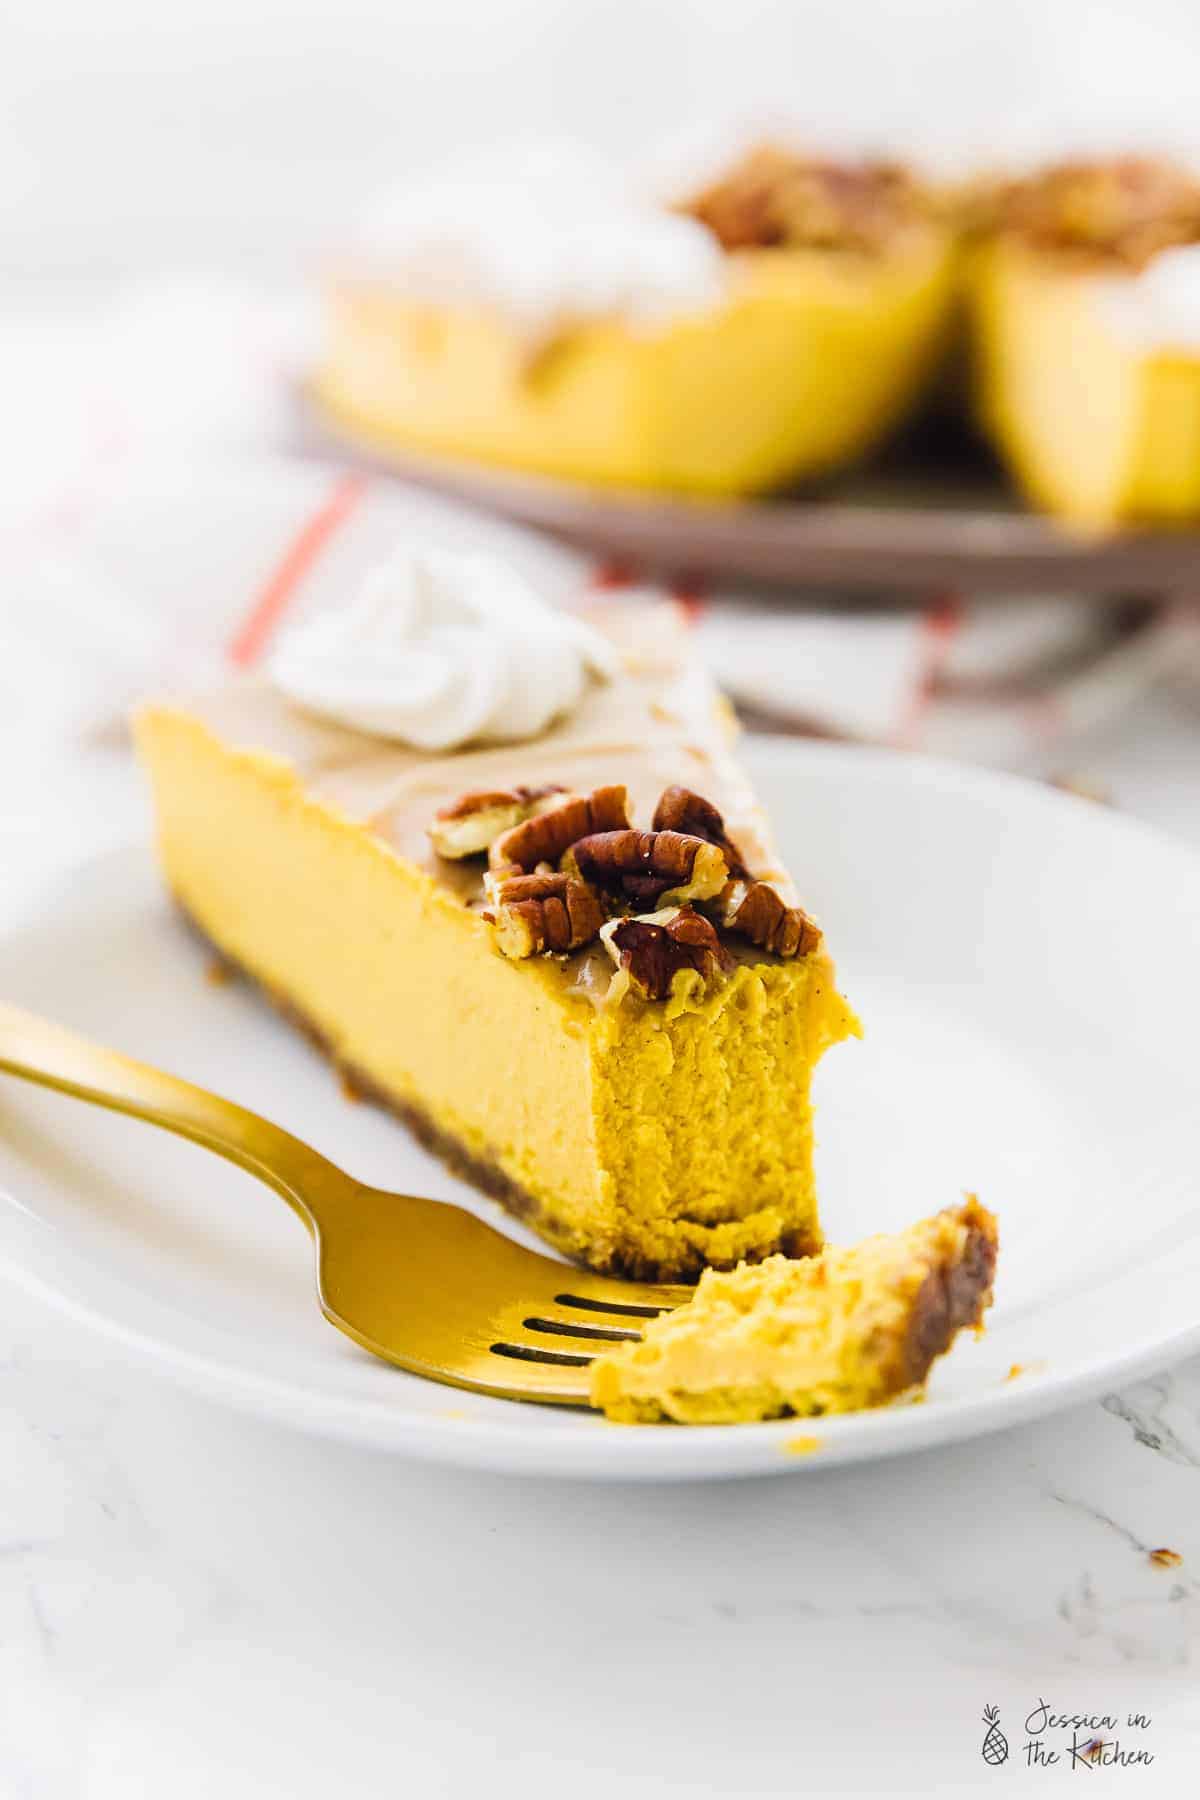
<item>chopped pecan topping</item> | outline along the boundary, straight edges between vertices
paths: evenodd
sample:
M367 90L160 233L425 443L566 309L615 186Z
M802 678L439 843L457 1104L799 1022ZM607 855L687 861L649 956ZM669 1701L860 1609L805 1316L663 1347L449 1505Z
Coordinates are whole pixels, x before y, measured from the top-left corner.
M493 888L493 911L483 914L495 927L498 948L509 958L522 959L546 952L570 952L582 948L596 937L606 918L601 903L585 882L561 873L542 875L521 875L497 882Z
M706 983L719 970L726 970L732 963L712 924L689 906L644 917L636 916L608 922L599 935L620 969L627 970L632 986L647 999L662 1000L669 996L674 976L682 970L695 970Z
M768 882L736 880L729 883L720 896L718 904L718 915L721 924L745 937L758 947L785 958L808 955L821 943L821 931L800 907L788 905L775 887Z
M886 248L898 235L934 212L934 199L903 166L883 161L839 162L804 156L768 143L749 151L725 174L680 209L706 225L727 252L747 248L807 246L873 252Z
M619 900L646 909L716 896L727 883L728 869L723 851L705 839L673 831L645 831L629 829L600 832L574 842L564 861L565 867Z
M977 235L1010 232L1039 249L1069 256L1078 261L1117 264L1136 270L1145 266L1162 248L1200 241L1200 182L1191 171L1163 159L1132 155L1105 160L1072 159L1053 164L1016 180L983 182L968 191L960 207L966 227Z
M544 809L565 791L556 783L537 787L519 786L509 790L471 791L437 812L427 830L437 855L449 860L459 860L485 853L498 836Z
M629 823L627 793L623 784L597 788L590 796L574 796L553 805L505 831L490 844L489 866L495 875L529 873L544 863L556 869L567 850L578 840L591 834L627 828Z
M600 936L637 991L651 999L667 996L675 973L690 968L706 979L732 964L720 931L737 932L768 953L789 958L809 954L821 941L820 929L768 879L754 879L715 805L682 785L668 787L659 798L651 831L630 826L626 787L610 784L583 796L548 786L472 791L440 811L428 830L438 852L452 860L487 853L482 915L495 930L498 949L512 959L577 952Z
M654 831L671 831L702 838L721 849L725 857L729 875L734 878L746 876L747 871L739 851L727 835L723 816L713 804L694 792L678 785L665 789L657 804L652 823Z

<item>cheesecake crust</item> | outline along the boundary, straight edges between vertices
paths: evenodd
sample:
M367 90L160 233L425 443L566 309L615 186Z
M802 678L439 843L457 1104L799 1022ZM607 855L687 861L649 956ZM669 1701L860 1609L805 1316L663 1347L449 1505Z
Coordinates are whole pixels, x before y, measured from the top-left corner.
M993 1217L973 1199L961 1211L968 1235L959 1258L948 1258L928 1274L915 1300L909 1328L903 1342L900 1363L902 1389L923 1385L934 1362L948 1350L960 1330L978 1325L994 1283L998 1250L997 1230Z
M568 1258L599 1273L625 1279L658 1283L694 1283L706 1267L732 1264L709 1264L693 1246L682 1246L678 1258L656 1261L616 1243L584 1240L492 1160L480 1157L433 1119L426 1109L388 1090L349 1059L340 1056L327 1035L290 997L273 987L226 950L197 919L177 893L173 902L185 927L221 965L252 985L331 1062L347 1088L357 1096L391 1113L451 1172L499 1203L517 1220L528 1225ZM750 1252L737 1260L758 1261L779 1253L794 1258L817 1254L823 1245L819 1233L793 1230L756 1252Z

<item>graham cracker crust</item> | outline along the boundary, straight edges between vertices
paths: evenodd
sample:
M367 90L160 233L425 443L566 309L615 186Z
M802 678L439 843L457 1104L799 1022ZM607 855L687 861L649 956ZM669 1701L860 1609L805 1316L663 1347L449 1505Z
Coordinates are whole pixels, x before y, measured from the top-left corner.
M176 895L172 896L182 922L219 964L253 986L332 1063L349 1093L389 1111L453 1173L500 1203L512 1216L533 1229L562 1254L599 1273L623 1279L660 1283L694 1283L708 1264L699 1251L688 1246L674 1262L654 1261L619 1244L582 1241L496 1163L479 1157L439 1125L420 1106L383 1088L374 1078L338 1053L325 1032L288 996L275 989L228 952L197 920L184 902ZM813 1255L821 1243L794 1233L762 1255L779 1252L792 1256Z
M971 1197L968 1201L968 1234L961 1256L947 1266L930 1272L918 1292L902 1349L903 1386L922 1387L934 1361L948 1349L960 1329L979 1325L993 1287L998 1251L998 1237L994 1218Z

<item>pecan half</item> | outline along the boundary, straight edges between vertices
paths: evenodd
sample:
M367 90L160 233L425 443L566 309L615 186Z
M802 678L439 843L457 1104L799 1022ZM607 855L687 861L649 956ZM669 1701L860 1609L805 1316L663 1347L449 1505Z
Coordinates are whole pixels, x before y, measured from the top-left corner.
M530 873L544 862L556 867L571 844L590 834L628 827L627 791L622 784L598 788L587 796L572 796L542 811L505 831L490 844L489 863L493 874Z
M747 871L740 853L727 835L722 814L712 803L685 787L674 785L665 789L658 802L652 822L655 831L673 831L702 838L720 848L724 854L730 877L746 877Z
M493 910L482 915L494 925L498 949L509 958L522 959L546 952L570 952L582 948L596 937L606 917L598 897L584 882L561 873L545 875L519 875L493 884Z
M627 970L632 986L646 999L661 1000L669 996L674 976L682 970L694 969L706 983L719 970L726 970L732 963L712 924L689 906L674 910L667 910L645 917L632 917L611 921L603 927L600 937L619 968Z
M822 935L820 929L799 907L789 905L775 887L764 881L731 881L723 891L718 902L717 912L721 925L745 937L758 947L785 958L808 955L819 946Z
M623 830L603 832L582 838L570 848L563 865L612 896L644 910L695 899L709 899L720 893L728 880L728 870L723 851L701 838L672 831Z
M565 791L558 783L537 787L519 786L509 790L471 791L437 812L427 830L437 854L446 860L459 860L485 853L498 836L544 809Z

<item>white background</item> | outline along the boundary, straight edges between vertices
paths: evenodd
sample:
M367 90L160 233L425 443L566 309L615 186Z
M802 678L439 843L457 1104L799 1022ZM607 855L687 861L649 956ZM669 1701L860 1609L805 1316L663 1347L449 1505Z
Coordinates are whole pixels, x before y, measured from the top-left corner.
M665 134L750 110L783 109L816 132L930 148L984 149L1100 134L1200 138L1200 16L1191 0L715 0L103 0L41 0L0 10L0 284L101 281L134 268L215 263L256 272L293 271L321 250L366 189L461 143L521 132L568 131L629 152Z

